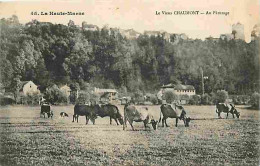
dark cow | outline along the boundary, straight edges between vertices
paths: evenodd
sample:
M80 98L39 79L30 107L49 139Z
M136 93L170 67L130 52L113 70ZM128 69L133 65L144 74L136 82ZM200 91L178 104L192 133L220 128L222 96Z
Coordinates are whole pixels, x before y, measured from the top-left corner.
M123 129L124 131L127 126L126 127L126 122L128 121L132 128L133 131L134 129L133 124L134 120L136 122L143 122L145 127L146 128L147 128L147 124L152 124L153 129L156 130L156 128L158 121L155 121L152 115L149 114L148 109L147 107L138 108L138 109L133 105L125 105L124 110L124 122Z
M110 124L112 124L112 120L113 118L118 126L118 120L120 124L123 125L123 118L117 106L109 104L104 104L106 105L95 105L94 108L96 116L100 116L102 118L108 116L110 117Z
M221 112L227 113L226 119L227 117L228 119L228 114L231 113L233 117L234 118L235 118L234 113L238 119L240 115L240 114L232 104L218 103L216 106L216 113L217 113L219 118L221 118L220 113L221 115Z
M167 118L175 118L176 120L176 126L175 124L176 128L178 124L178 119L183 120L184 122L185 127L188 127L189 126L190 118L187 118L186 116L186 112L182 106L175 105L175 109L170 105L166 104L162 104L160 108L161 110L159 122L161 121L161 114L163 115L162 122L162 126L163 128L165 123L166 127L169 127L166 122Z
M79 115L80 116L85 116L86 118L86 124L88 124L89 119L94 123L95 117L96 119L94 108L93 106L85 105L81 105L77 104L74 106L74 110L73 121L71 122L74 122L74 120L77 120L77 124L78 122Z
M61 112L60 115L62 117L69 117L67 113L63 112Z
M45 114L47 114L49 119L50 116L52 118L53 117L53 113L51 109L51 106L46 104L42 104L44 105L41 105L41 110L40 115L43 115L45 119Z

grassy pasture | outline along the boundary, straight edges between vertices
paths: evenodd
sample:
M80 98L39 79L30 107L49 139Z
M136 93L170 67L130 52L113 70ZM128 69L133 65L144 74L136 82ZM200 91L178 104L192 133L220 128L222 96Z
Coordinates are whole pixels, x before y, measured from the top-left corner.
M233 119L231 115L225 120L226 115L222 114L223 119L217 119L217 115L215 111L215 106L184 106L188 114L191 118L205 120L192 120L189 127L184 127L182 120L177 127L174 126L176 119L168 119L167 123L171 126L167 128L162 128L160 123L157 130L148 129L144 129L143 123L134 123L134 126L137 131L132 131L129 124L125 132L121 126L117 126L114 121L112 125L109 124L109 118L98 118L95 125L91 124L85 125L85 117L79 117L79 123L72 123L73 106L53 106L54 118L51 119L40 117L40 107L12 106L0 107L0 165L215 165L259 165L259 142L259 111L255 110L248 110L241 106L237 108L241 113L241 119ZM159 106L149 106L149 110L157 120L160 115L160 110ZM60 118L58 114L62 111L69 113L69 118ZM123 106L118 106L121 112L123 112Z

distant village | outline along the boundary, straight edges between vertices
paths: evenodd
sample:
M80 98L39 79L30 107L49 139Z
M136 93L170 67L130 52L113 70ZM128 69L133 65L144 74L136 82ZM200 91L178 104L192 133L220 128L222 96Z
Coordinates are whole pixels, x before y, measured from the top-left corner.
M242 23L232 24L232 30L230 33L226 34L222 34L217 38L210 37L206 38L206 40L210 40L217 41L221 39L222 40L228 40L226 41L233 40L245 40L244 29L244 25L240 24ZM142 34L149 36L149 37L154 36L161 36L167 41L173 44L177 44L181 39L184 40L191 40L187 35L183 33L179 34L173 33L169 33L165 31L161 30L162 31L144 31L144 33ZM109 28L115 32L120 33L120 34L128 39L136 39L143 33L140 33L136 31L133 29L129 29L125 30L118 28ZM88 24L85 22L84 23L83 21L81 29L86 30L95 31L99 29L99 27L97 26L92 24ZM260 25L255 25L252 31L251 36L251 41L255 40L256 37L259 36L260 29Z
M190 96L196 95L196 91L193 85L187 85L177 84L179 85L172 84L168 84L160 87L160 89L156 95L157 99L161 102L166 102L164 101L163 94L167 91L171 91L177 95L178 95L180 100L177 102L180 104L187 104L188 101ZM118 95L119 92L115 89L102 89L94 87L94 89L89 93L96 94L99 98L99 102L103 103L107 103L124 104L131 101L131 97L129 96L124 96L120 98ZM31 81L23 81L19 92L20 96L35 95L39 94L44 93L39 90L39 86L38 86ZM59 86L60 91L68 98L68 103L70 103L69 99L73 93L74 93L76 94L76 98L78 98L80 94L84 93L84 90L77 90L74 92L71 89L68 85L62 85L64 86ZM149 101L150 94L148 94L143 96L143 101ZM42 94L39 99L39 104L41 104L41 102L46 102ZM9 98L13 98L11 93L9 97ZM21 100L21 104L24 104L22 98ZM86 103L84 104L88 104L90 103Z

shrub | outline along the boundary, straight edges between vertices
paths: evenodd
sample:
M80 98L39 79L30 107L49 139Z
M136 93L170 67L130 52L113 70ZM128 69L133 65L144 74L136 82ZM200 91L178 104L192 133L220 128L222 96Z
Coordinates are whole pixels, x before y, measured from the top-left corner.
M8 97L2 96L0 96L0 105L11 105L16 103L14 99Z
M192 95L189 100L189 104L193 105L197 105L200 104L201 100L199 95Z
M131 94L131 98L132 100L130 101L136 104L144 104L144 97L142 93L140 92L142 91L136 91L138 92L133 92L135 93Z
M252 106L253 107L258 109L259 107L260 98L260 94L256 92L252 94L251 98L250 103Z
M150 102L154 104L155 106L158 102L158 100L156 96L156 95L151 95L150 98Z
M45 97L47 102L49 102L53 104L54 103L67 103L67 96L55 85L51 86L53 87L47 88L47 89L45 93Z
M89 100L91 104L95 104L99 103L100 99L100 98L99 94L95 93L91 94L93 93L89 94Z
M205 105L209 105L212 104L212 97L208 94L204 94L201 98L201 104Z
M178 95L176 95L173 91L167 90L169 91L165 91L164 95L163 93L163 98L165 99L167 103L171 103L175 100L178 100Z
M84 92L79 93L78 97L76 101L76 103L85 104L85 103L89 103L90 99L90 94L89 93L84 91Z
M33 105L37 105L39 104L39 100L41 99L43 95L39 93L32 93L34 94L29 94L21 96L21 103L24 104Z

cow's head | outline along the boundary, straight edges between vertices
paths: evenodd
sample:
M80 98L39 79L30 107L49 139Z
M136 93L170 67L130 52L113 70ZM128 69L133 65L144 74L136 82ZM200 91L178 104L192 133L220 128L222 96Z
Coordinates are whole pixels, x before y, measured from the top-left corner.
M189 123L191 120L191 118L189 117L185 119L185 127L189 127Z
M150 123L151 123L154 130L156 130L157 125L158 121L155 121L153 118Z
M47 113L49 119L50 116L52 119L53 115L53 111L51 109L51 111Z
M237 117L238 119L240 116L240 112L238 112L235 108L234 113Z
M240 112L238 112L236 108L235 107L235 106L231 105L233 104L230 104L232 108L230 109L232 109L231 112L233 112L236 116L238 119L240 116Z
M186 116L186 111L183 109L179 118L180 120L184 120L184 119Z
M122 125L124 124L123 117L119 117L121 118L118 118L119 123Z

